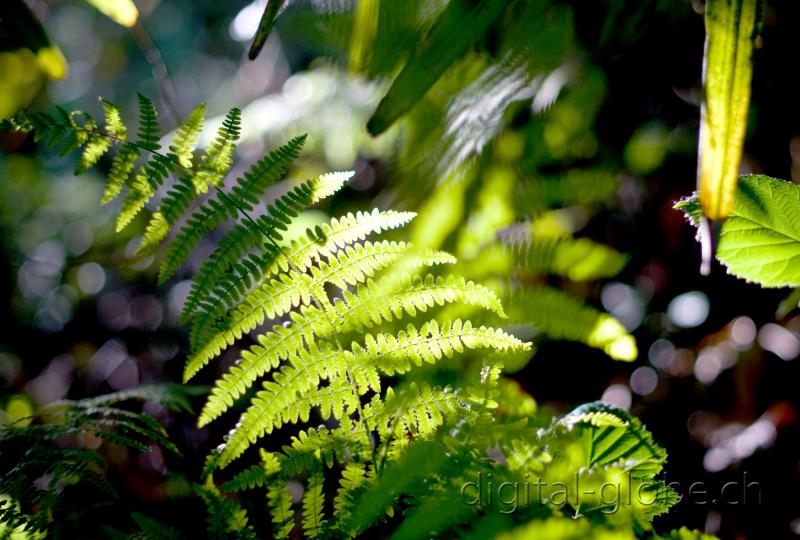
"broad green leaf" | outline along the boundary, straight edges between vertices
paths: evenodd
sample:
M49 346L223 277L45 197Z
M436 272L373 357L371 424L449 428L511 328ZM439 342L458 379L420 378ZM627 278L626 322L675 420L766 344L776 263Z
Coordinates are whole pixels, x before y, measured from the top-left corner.
M758 283L764 287L777 287L800 286L800 185L764 176L751 175L740 177L731 215L722 225L716 253L717 259L727 267L729 273L752 282ZM678 203L675 207L684 211L693 224L698 225L701 212L699 198L695 195Z
M560 421L569 427L577 426L588 435L582 439L586 450L587 467L606 466L619 462L625 462L627 469L634 478L652 478L661 471L667 456L666 451L654 442L650 433L644 429L638 420L624 411L601 402L594 402L579 406Z
M87 2L93 6L99 11L120 25L127 27L131 27L135 25L139 17L139 12L132 0L87 0Z
M375 136L383 132L417 103L451 65L463 55L485 32L506 6L506 2L494 0L481 0L477 2L471 2L467 0L452 0L439 17L420 46L414 53L396 79L388 92L367 124L368 131Z
M733 210L733 200L741 157L751 90L752 68L752 55L757 34L761 0L708 0L705 9L706 38L704 66L704 98L702 103L698 176L698 186L702 208L708 218L718 220L726 218Z

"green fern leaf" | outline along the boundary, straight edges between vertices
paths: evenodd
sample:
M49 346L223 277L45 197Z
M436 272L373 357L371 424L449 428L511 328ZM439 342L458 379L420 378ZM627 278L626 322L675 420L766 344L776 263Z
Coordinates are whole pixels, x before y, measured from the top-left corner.
M191 217L171 244L159 273L159 282L163 283L173 274L199 244L203 237L218 227L226 217L237 218L240 211L238 205L230 201L228 196L208 200L200 209L193 213ZM311 199L307 204L312 204L333 194L352 176L352 172L325 174L316 179L308 181L293 189L287 200L281 199L281 203L276 202L274 206L268 208L275 224L273 228L285 228L285 223L289 218L283 209L290 199L293 205L296 199L302 200ZM270 223L269 218L261 217L259 229ZM248 226L243 226L253 235L257 233ZM272 233L276 240L280 239L279 235ZM221 260L229 262L225 257Z
M106 204L114 200L121 192L127 183L130 176L140 156L139 150L133 143L123 143L119 151L113 159L110 171L108 175L106 187L101 200L101 204Z
M321 471L315 473L310 477L304 493L302 501L303 507L303 526L305 534L309 538L317 538L321 533L327 521L323 519L323 505L324 501L323 490L323 476Z
M366 467L361 463L350 461L345 465L340 482L340 486L334 499L334 508L337 515L337 521L341 522L346 520L353 507L355 493L366 484Z
M615 360L634 361L638 354L635 340L619 322L611 316L586 305L580 300L562 291L551 287L537 286L523 289L514 293L510 303L513 307L511 318L514 322L530 324L538 331L555 339L566 339L580 342L602 350Z
M219 129L216 137L203 156L198 171L192 179L197 193L206 193L209 187L215 187L219 185L227 174L232 164L232 157L241 132L241 110L234 108L228 112Z
M278 229L285 230L285 220L296 216L303 209L321 199L323 195L320 183L313 181L296 187L277 199L269 208L269 216L259 217L255 225L248 221L237 224L227 233L209 259L204 263L194 281L182 313L183 320L187 320L210 295L217 282L239 257L250 249L263 244L268 238L279 239ZM231 195L237 197L233 204L249 211L258 201L258 195L283 175L288 165L299 153L305 137L298 137L287 145L274 151L245 174ZM269 250L265 263L258 266L263 266L273 258L274 251Z
M364 345L353 344L354 370L368 369L372 366L389 375L406 372L411 369L412 365L420 366L424 363L434 363L443 357L450 357L467 349L489 348L501 351L512 351L528 349L530 345L500 330L483 326L476 328L468 321L457 320L440 324L435 319L424 324L418 329L410 325L396 336L390 334L366 335Z
M204 121L206 109L206 104L200 104L192 110L182 124L178 127L176 135L169 147L169 152L174 155L179 165L185 169L191 169L193 165L193 153L197 143L197 139L202 129Z
M227 492L248 490L257 487L264 487L270 479L270 475L261 464L257 464L250 467L239 473L232 479L220 486L220 489Z
M288 538L294 527L294 513L292 509L292 499L286 481L280 479L268 487L267 496L271 518L274 525L274 538L279 539Z
M112 144L112 139L106 136L97 134L97 127L95 123L91 118L87 118L82 129L88 131L88 137L85 142L85 145L75 169L75 174L79 175L86 171L97 163L102 156L106 154Z
M157 112L152 102L141 94L137 94L139 105L139 130L136 143L138 147L153 154L134 177L117 220L116 227L117 233L127 227L163 183L172 170L174 163L171 157L157 153L160 149L159 138L160 129L157 119Z
M563 276L575 281L585 281L614 276L619 273L627 262L627 257L608 247L584 238L577 239L558 237L532 239L522 249L520 255L520 264L525 270L537 273L550 273Z
M135 176L126 197L116 223L116 231L119 232L126 228L145 206L169 175L174 164L172 158L159 154L155 154L150 159Z
M137 253L141 253L156 247L166 236L173 225L180 219L197 194L193 188L191 175L184 173L173 185L149 220L143 239L137 249ZM198 136L202 128L206 106L202 104L195 108L177 130L177 134L169 148L167 156L175 161L177 165L186 170L192 169L193 163L193 153Z
M334 255L330 260L310 269L310 275L293 270L267 282L247 295L241 304L233 311L222 330L198 351L189 357L184 373L184 379L188 380L210 361L247 332L264 323L265 319L282 315L301 304L308 305L312 297L312 291L320 291L323 285L331 283L343 289L363 281L407 252L410 246L404 242L383 242L377 243L367 242L348 247ZM421 264L432 261L449 260L447 256L427 251L417 257Z
M286 250L277 251L269 244L262 245L262 254L240 260L240 271L222 277L211 295L202 293L208 288L208 283L220 277L222 265L217 262L231 257L232 246L227 241L242 243L258 242L262 237L257 231L248 238L246 232L241 235L241 240L236 241L237 233L230 233L221 241L220 246L209 261L208 272L204 274L205 265L200 271L185 305L184 314L200 305L192 329L192 346L196 349L202 346L209 337L208 331L219 319L225 311L225 306L234 307L250 287L250 283L262 277L293 268L301 272L323 257L330 257L336 250L363 239L370 234L404 225L413 217L414 213L400 212L381 212L374 210L371 214L365 213L349 214L339 219L334 218L329 224L324 224L318 228L325 241L318 242L310 240L309 236L294 240ZM211 304L207 298L220 299ZM234 251L243 251L243 245ZM287 253L291 253L291 264ZM240 223L242 229L249 229Z
M152 101L141 94L137 94L137 98L139 107L139 129L137 137L137 142L140 147L151 152L157 152L160 148L159 139L160 129L157 118L157 112Z
M204 425L223 413L247 390L254 381L268 370L276 367L280 361L299 354L304 346L311 346L314 340L330 337L334 328L340 333L369 328L382 322L401 318L404 312L413 317L419 311L425 312L429 307L450 302L459 302L469 305L476 305L503 314L502 307L496 296L486 288L453 276L446 278L429 275L423 279L418 276L402 278L388 293L370 281L359 288L356 294L344 291L344 301L336 300L332 306L332 320L316 307L303 307L300 313L291 313L289 326L277 325L270 331L257 337L259 344L244 352L241 359L217 382L200 417L199 424Z

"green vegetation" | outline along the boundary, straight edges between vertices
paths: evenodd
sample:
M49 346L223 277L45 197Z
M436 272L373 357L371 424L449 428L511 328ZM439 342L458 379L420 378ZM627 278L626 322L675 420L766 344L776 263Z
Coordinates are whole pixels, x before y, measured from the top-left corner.
M800 143L790 122L772 130L769 92L785 91L771 67L759 76L760 54L775 62L791 9L768 0L647 1L493 0L298 2L275 0L232 7L215 2L96 0L65 5L13 0L0 8L0 274L3 283L0 340L0 538L287 538L708 539L797 532L796 511L775 487L797 473L792 433L797 407L792 360L800 355L800 223L800 186L768 175L800 178ZM774 157L753 135L778 137L791 156ZM788 287L795 289L780 305L765 289ZM743 487L731 501L726 486Z

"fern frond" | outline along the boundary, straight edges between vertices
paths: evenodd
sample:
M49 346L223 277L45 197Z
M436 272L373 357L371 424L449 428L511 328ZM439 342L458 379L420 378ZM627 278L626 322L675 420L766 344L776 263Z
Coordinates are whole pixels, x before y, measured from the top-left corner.
M157 118L158 114L152 101L140 93L137 93L137 99L139 107L139 128L137 136L137 142L140 147L154 153L160 149L159 139L160 129Z
M197 142L198 137L202 129L205 117L206 108L206 104L200 104L191 111L187 117L177 129L176 134L172 142L169 146L169 152L176 157L178 164L185 169L191 169L193 165L193 155Z
M415 216L407 212L380 212L376 209L371 213L349 214L339 219L334 218L330 223L319 226L316 232L308 230L308 235L292 242L288 248L276 252L269 243L262 245L262 255L252 255L240 261L240 272L223 275L212 294L204 293L208 283L221 275L221 265L208 266L208 273L204 275L205 265L201 269L185 305L184 314L200 305L192 327L192 345L196 350L209 339L208 330L224 315L225 307L233 307L249 289L250 283L266 275L288 270L290 266L289 252L291 255L291 267L299 271L304 271L314 262L330 256L337 250L365 238L372 233L376 233L402 226ZM230 255L226 241L232 236L227 234L209 261L214 262ZM312 234L325 240L318 242L310 239ZM209 299L222 299L211 304ZM261 239L254 234L253 242ZM218 257L217 252L225 253Z
M226 217L237 218L241 210L235 200L226 195L217 193L217 197L207 200L198 210L194 212L180 232L170 245L159 272L159 282L163 283L175 272L199 244L203 237L218 227ZM329 173L296 186L285 198L281 198L268 208L270 217L260 216L258 230L245 225L243 230L255 238L268 234L275 240L281 240L275 229L285 230L290 218L287 208L294 212L329 196L342 187L345 181L351 177L353 173ZM230 264L236 259L224 256L220 260L225 264ZM244 245L252 245L253 240L247 240Z
M413 317L418 311L425 312L429 308L455 302L476 306L497 313L501 318L506 316L500 301L494 293L487 288L457 276L450 275L446 277L428 274L424 278L420 276L403 276L396 282L387 286L377 285L369 280L355 292L343 291L344 303L334 303L334 309L337 319L343 326L342 332L362 328L369 328L384 321L402 318L404 312Z
M231 492L248 490L257 487L264 487L270 479L271 476L260 463L250 467L239 473L232 479L219 486L221 490L227 492Z
M295 364L286 366L276 373L274 381L265 383L263 392L259 392L230 435L222 454L221 465L225 465L240 455L250 443L288 422L307 421L312 407L320 406L323 417L341 418L345 410L355 408L353 390L347 385L336 385L332 382L328 389L318 390L319 381L334 376L340 381L348 376L344 366L348 366L358 393L362 394L369 390L380 391L379 371L390 375L407 371L414 365L433 363L444 356L449 357L465 349L488 348L499 350L519 350L530 346L501 330L485 327L473 328L470 322L463 323L459 320L441 326L434 320L424 324L418 331L412 324L397 336L389 334L366 335L365 344L352 343L352 351L329 350L325 352L300 353ZM239 392L239 388L229 389L227 394L218 393L213 406L209 408L204 419L218 415L228 404L222 402L230 395Z
M354 461L350 461L344 467L340 481L340 485L333 503L337 521L341 522L346 520L354 504L354 497L357 491L365 485L367 479L365 465Z
M113 159L110 171L108 176L105 190L101 199L101 204L106 204L114 200L121 192L127 183L130 176L140 156L138 147L131 143L127 142L122 144L119 151Z
M575 239L567 237L538 237L528 241L521 251L520 256L520 265L524 270L540 274L548 273L563 276L575 281L585 281L614 276L619 273L627 262L627 256L623 255L609 247L584 238Z
M369 448L364 445L363 430L359 433L355 431L356 426L355 421L346 416L341 418L339 426L333 429L323 426L302 430L291 438L291 443L282 447L282 467L286 474L297 474L301 472L311 470L320 463L331 469L337 461L343 464L353 459L361 460L368 457L364 450Z
M209 259L201 267L193 282L192 287L182 312L182 320L186 321L209 296L220 278L248 250L263 244L269 236L276 234L276 228L283 223L280 216L296 217L300 210L317 201L319 196L308 188L307 184L301 184L277 199L270 208L270 217L259 217L254 225L249 221L244 221L234 226L224 237ZM259 161L244 174L223 201L241 211L252 211L267 188L282 178L289 166L300 154L306 135L295 138L285 145L274 150Z
M273 381L264 383L264 390L257 393L252 405L257 409L263 431L267 433L287 422L299 418L308 419L310 406L306 409L298 409L304 403L297 398L305 397L332 373L338 373L332 368L343 353L334 349L318 350L315 345L310 345L310 352L303 349L290 357L290 363L274 374ZM229 377L220 381L212 393L198 420L200 426L204 425L216 418L231 406L234 400L243 394L252 383L251 379L236 379ZM262 368L262 374L267 368Z
M294 527L294 512L292 508L292 499L285 480L279 479L268 487L267 494L268 504L273 525L274 538L279 539L288 538Z
M274 184L282 178L292 163L298 158L307 138L305 134L294 138L284 145L273 150L251 167L241 178L237 179L236 185L231 189L231 196L240 207L247 211L253 210L259 203L259 199L270 186Z
M578 298L555 288L540 286L521 289L514 293L512 303L514 312L511 317L514 322L531 324L536 330L555 339L567 339L580 342L602 350L612 358L624 361L634 361L638 353L635 339L617 319L585 304Z
M232 164L233 154L241 133L241 111L237 108L233 108L227 114L221 125L213 142L206 150L198 170L192 179L197 194L207 192L209 187L217 187L227 174ZM199 129L193 136L196 138Z
M249 221L244 221L236 225L227 233L209 259L203 264L194 282L183 311L183 320L187 320L197 308L202 303L212 294L212 290L224 273L245 253L252 248L260 246L270 239L280 240L279 230L285 230L290 219L297 216L304 208L320 200L330 188L317 180L301 184L280 197L268 207L269 215L259 217L255 224ZM274 151L258 164L240 180L231 195L237 197L229 204L250 211L258 201L257 196L281 176L288 165L298 154L304 139L301 137ZM271 262L272 257L268 257L266 262ZM268 255L274 255L270 248Z
M116 231L119 232L125 229L144 207L147 202L153 197L158 189L168 177L174 164L172 158L161 154L154 154L134 177L133 181L125 198L116 223Z
M216 538L220 540L225 540L230 538L254 540L258 537L248 523L248 519L245 510L233 501L223 498L213 484L207 484L206 486L194 485L194 491L203 501L207 509L207 538Z
M303 520L302 522L305 534L309 538L317 538L321 533L323 528L326 524L326 520L323 519L323 506L324 502L323 487L323 476L322 471L318 471L310 476L302 501L303 507Z
M356 409L358 404L357 397L348 383L340 379L322 388L316 387L309 390L301 397L296 397L286 408L278 409L264 398L269 398L275 389L271 388L255 398L250 406L242 415L235 428L229 433L220 457L220 466L224 467L240 456L252 443L286 423L295 423L300 420L307 421L312 407L319 406L322 417L343 420L345 416ZM329 437L323 438L322 442L328 446L341 435L338 430ZM319 456L317 447L314 455ZM332 453L336 445L331 448Z
M385 400L376 400L365 406L364 416L377 430L387 446L387 455L398 456L398 449L408 446L411 436L415 440L426 439L434 435L448 417L453 417L457 411L468 408L466 401L458 392L448 388L435 388L424 382L420 383L413 382L398 392L391 388L387 389Z
M361 282L409 251L410 245L404 242L392 242L384 241L377 243L367 242L350 246L335 254L327 261L310 268L310 275L293 270L268 281L248 294L225 322L225 327L198 351L189 357L184 373L184 381L188 380L210 361L247 332L264 323L266 318L272 319L301 304L308 305L312 297L312 291L320 291L327 282L342 288ZM426 252L417 256L421 265L443 260L449 261L453 258L433 252Z
M137 148L153 153L135 175L125 199L117 220L116 227L117 233L127 227L163 183L169 175L174 165L173 159L169 156L158 153L160 149L159 139L160 129L157 118L157 112L152 101L141 94L137 94L139 106L139 129L136 142Z
M106 154L112 144L112 139L96 133L97 129L93 119L87 118L84 128L90 131L83 150L76 165L75 174L78 175L86 171L97 163L102 156Z
M218 379L200 416L199 425L205 425L228 409L250 386L254 381L268 370L276 367L280 361L299 354L304 346L311 346L314 340L330 337L335 330L341 333L369 328L382 322L401 318L404 312L412 316L433 306L453 302L479 306L503 314L502 307L498 298L486 288L453 276L445 278L428 275L424 279L418 276L401 278L389 292L369 281L354 294L344 290L344 301L334 300L329 316L313 306L304 306L299 313L291 313L289 326L277 325L270 331L258 337L258 344L243 353L241 359L222 378Z
M396 336L389 334L366 334L364 345L353 344L354 370L376 368L388 375L407 372L413 365L420 366L424 363L434 363L444 357L452 357L456 352L461 353L465 349L488 348L501 351L512 351L528 349L530 345L501 330L484 326L476 328L468 321L457 320L440 324L434 319L424 324L418 329L410 325Z

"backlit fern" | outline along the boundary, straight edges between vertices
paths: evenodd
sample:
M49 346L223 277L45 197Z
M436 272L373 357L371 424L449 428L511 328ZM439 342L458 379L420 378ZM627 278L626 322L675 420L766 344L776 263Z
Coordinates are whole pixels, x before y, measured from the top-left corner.
M213 142L197 160L195 143L202 127L204 106L197 107L177 129L167 149L162 151L155 107L140 95L140 127L136 140L126 139L127 129L114 105L102 102L107 124L103 131L86 113L20 114L11 122L15 129L34 132L35 138L66 153L82 148L77 173L97 163L115 144L120 146L111 163L104 203L125 192L117 224L118 231L128 226L165 183L169 186L148 220L140 250L150 250L172 234L159 273L160 283L173 276L209 233L227 225L217 247L197 272L183 311L183 319L191 323L191 352L183 374L186 381L250 332L258 331L257 343L243 348L236 363L216 381L198 422L204 426L230 409L262 378L263 382L211 462L224 468L262 437L285 425L309 421L313 410L335 425L302 430L282 453L283 471L310 471L302 522L308 536L323 529L320 463L349 462L337 504L346 507L348 489L366 474L375 475L375 458L399 453L409 440L432 436L445 421L481 400L450 389L421 384L404 385L397 391L386 385L386 377L472 349L519 352L530 346L502 330L459 320L418 320L423 312L457 301L505 315L498 299L489 289L454 276L435 277L424 272L425 267L456 262L445 252L416 249L406 241L368 241L367 236L403 226L416 216L412 213L376 210L337 217L286 243L282 236L302 210L340 190L353 173L331 173L297 184L267 204L261 203L265 190L281 179L302 148L304 137L298 137L264 157L227 188L225 182L239 134L239 110L228 113ZM267 486L277 534L291 531L285 491L278 485ZM400 265L403 269L423 268L419 274L380 276L382 270ZM398 333L387 331L385 323L409 317L410 322ZM190 214L178 231L177 223Z
M353 173L330 173L292 185L267 202L266 191L284 178L306 141L302 135L266 155L233 182L227 181L240 131L239 110L230 110L209 147L199 152L195 145L203 125L204 105L192 110L164 150L153 104L140 95L139 132L132 141L116 107L104 101L105 129L84 113L20 114L8 124L65 153L82 149L75 172L82 173L117 147L110 162L104 204L123 196L116 229L126 229L148 205L152 208L138 251L151 251L169 238L158 276L161 284L177 273L205 239L214 233L220 240L195 274L180 317L191 326L184 379L188 381L229 349L239 358L215 382L197 422L201 427L244 405L239 421L207 459L202 482L193 488L208 510L207 536L217 538L258 538L258 533L234 493L257 488L265 491L273 537L347 537L390 533L399 539L458 534L486 537L511 528L510 537L564 530L573 535L651 534L653 517L673 505L677 495L656 478L667 455L632 416L599 403L586 406L557 421L536 417L534 401L500 373L504 355L529 351L531 345L496 327L474 323L507 317L498 296L482 285L428 268L457 262L451 254L402 242L367 238L409 224L415 213L377 210L347 214L296 235L293 230L302 211L339 191ZM632 339L617 322L552 288L526 288L513 297L511 320L533 322L539 331L601 347L613 357L629 359L636 353ZM500 497L463 504L464 487L484 473L510 483L539 479L553 485L578 478L595 487L625 473L625 489L650 490L652 503L629 502L614 516L605 515L606 501L597 498L556 500L553 492L509 516ZM617 272L625 257L586 240L547 237L533 243L525 230L517 251L523 272L569 274L572 280L590 279ZM396 377L470 352L480 349L481 357L465 364L455 386L436 385L434 377ZM213 476L265 437L293 425L282 447L263 440L258 464L241 468L218 486ZM134 537L171 537L178 532L154 519L133 512ZM26 517L7 503L1 519L14 526ZM138 433L168 444L154 424L146 423ZM101 435L136 447L123 430ZM94 459L76 455L87 472ZM570 314L552 321L552 312Z

